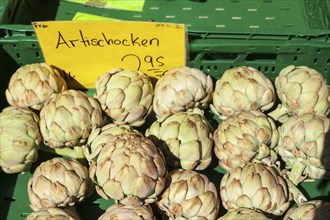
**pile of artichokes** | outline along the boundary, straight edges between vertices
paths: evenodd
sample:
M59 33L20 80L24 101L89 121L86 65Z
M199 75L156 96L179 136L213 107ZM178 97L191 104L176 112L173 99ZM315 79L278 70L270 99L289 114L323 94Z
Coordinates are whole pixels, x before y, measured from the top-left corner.
M215 79L196 68L176 67L167 71L153 84L149 76L142 72L117 68L101 75L95 83L95 94L88 96L83 91L68 88L63 71L45 63L35 63L20 67L12 76L5 94L10 106L4 108L0 114L0 170L8 175L30 175L26 188L31 210L26 219L85 219L79 212L80 204L96 197L112 204L103 209L101 215L92 217L99 219L201 219L205 220L246 219L297 219L329 216L329 201L311 200L307 192L300 191L300 185L304 180L330 179L330 120L328 116L330 109L330 87L322 75L314 69L304 66L289 66L281 70L274 83L262 72L252 67L242 66L231 68ZM47 155L45 160L38 155Z

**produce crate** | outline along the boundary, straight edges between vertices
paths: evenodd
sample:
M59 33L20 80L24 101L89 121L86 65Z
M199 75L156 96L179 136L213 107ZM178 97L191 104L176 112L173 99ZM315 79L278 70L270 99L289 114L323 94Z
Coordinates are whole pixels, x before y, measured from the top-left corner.
M282 68L288 65L304 65L318 70L330 83L330 1L326 0L215 0L146 0L143 11L139 12L99 8L58 0L1 0L0 7L0 72L1 76L0 87L0 101L1 109L8 105L4 95L10 76L19 66L30 63L44 61L43 55L30 22L45 20L71 20L77 11L125 20L185 23L188 29L190 66L198 68L211 75L214 79L218 79L226 69L236 66L244 65L254 67L260 70L273 81ZM31 212L29 205L26 189L31 172L17 175L0 174L0 219L18 220L23 219ZM76 206L77 210L82 219L96 219L114 201L106 201L95 194L83 203ZM330 180L317 180L313 182L304 182L298 186L310 199L321 199L330 202ZM224 171L217 166L217 158L213 158L213 162L205 172L218 187ZM41 151L38 163L54 156ZM207 113L210 120L214 118L213 113ZM30 169L33 171L37 163Z

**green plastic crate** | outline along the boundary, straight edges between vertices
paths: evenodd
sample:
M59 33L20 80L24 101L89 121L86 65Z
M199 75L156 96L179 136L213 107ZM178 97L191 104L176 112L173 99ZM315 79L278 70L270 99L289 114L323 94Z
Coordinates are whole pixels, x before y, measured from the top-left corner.
M198 68L209 74L215 79L220 78L223 72L230 67L242 65L252 66L260 70L273 80L282 68L290 64L299 65L304 65L317 69L330 83L330 0L324 0L160 0L146 0L143 11L139 12L99 8L58 0L1 0L0 7L0 72L1 76L0 85L0 103L1 109L8 104L3 94L11 75L19 66L30 63L44 61L43 55L30 22L44 20L71 20L77 11L125 20L184 23L188 27L190 66ZM26 191L27 182L31 172L21 175L0 174L0 219L20 220L31 212ZM83 203L77 206L77 210L82 219L96 219L114 201L106 201L95 194ZM309 182L302 183L299 187L311 199L322 199L330 202L330 180L317 180L313 183ZM204 173L218 186L224 172L217 165L217 159L214 157L212 164ZM46 160L54 155L42 152L39 161ZM214 118L211 112L207 118ZM37 164L33 164L32 171ZM224 213L223 208L220 213Z
M188 0L165 0L161 1L151 0L146 0L143 12L124 11L93 7L64 1L52 0L26 0L21 2L27 5L22 12L30 14L33 8L32 20L71 20L77 11L125 20L145 21L150 20L162 22L173 22L186 24L188 28L190 59L190 66L199 68L216 78L220 77L224 70L234 66L243 65L251 65L268 74L272 80L280 70L288 64L303 65L315 68L327 77L330 73L330 0L324 0L221 0L196 1ZM20 19L15 25L0 25L0 44L13 59L20 65L35 61L44 60L31 24L21 26L16 24L25 24L31 20Z

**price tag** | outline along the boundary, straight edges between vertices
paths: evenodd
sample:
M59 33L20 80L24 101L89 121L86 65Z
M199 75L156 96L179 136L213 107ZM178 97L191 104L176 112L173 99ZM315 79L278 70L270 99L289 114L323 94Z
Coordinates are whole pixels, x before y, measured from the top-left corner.
M164 72L173 67L186 65L187 41L185 24L146 22L110 21L46 21L44 22L33 22L32 24L37 35L45 60L48 64L62 69L69 75L69 79L75 82L68 86L76 88L95 88L95 83L98 77L113 68L120 68L137 70L145 73L151 77L155 78L159 78Z

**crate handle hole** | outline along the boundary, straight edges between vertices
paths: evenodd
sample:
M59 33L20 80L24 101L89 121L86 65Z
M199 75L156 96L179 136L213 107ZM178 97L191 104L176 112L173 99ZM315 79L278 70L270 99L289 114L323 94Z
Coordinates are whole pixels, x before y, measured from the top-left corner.
M203 56L202 60L235 60L237 59L239 55L234 53L208 53Z
M257 53L253 53L248 55L247 54L246 61L249 61L264 60L276 60L277 58L277 54L269 54Z

